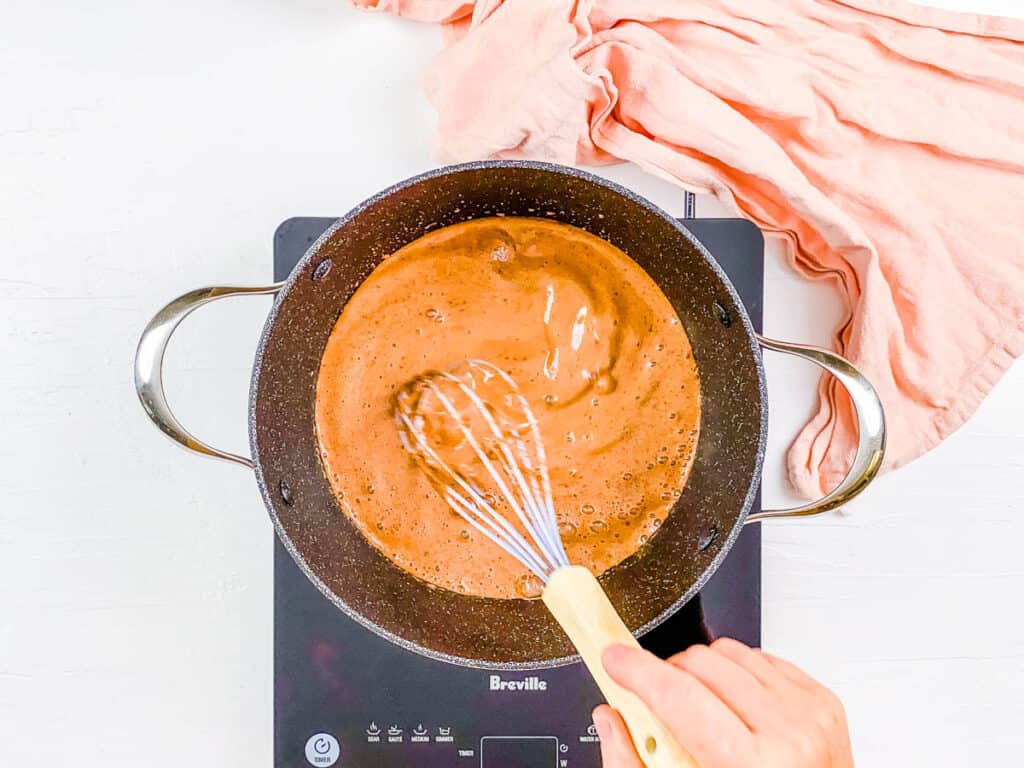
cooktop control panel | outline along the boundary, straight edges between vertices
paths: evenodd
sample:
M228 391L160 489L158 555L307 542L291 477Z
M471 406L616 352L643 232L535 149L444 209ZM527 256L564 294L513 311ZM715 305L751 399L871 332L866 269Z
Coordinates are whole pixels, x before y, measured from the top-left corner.
M367 630L338 610L306 579L280 543L275 543L275 647L274 736L276 768L589 768L600 767L599 744L590 713L603 700L586 670L579 664L552 669L517 671L472 669L430 659L401 648ZM760 529L748 525L717 572L699 595L641 640L644 645L662 657L723 634L754 644L760 643ZM742 297L756 327L760 327L764 239L748 221L695 219L684 222L722 264ZM275 234L275 280L283 279L334 218L298 218L285 221Z
M548 768L569 765L569 745L560 742L557 736L481 736L478 749L471 747L449 748L421 747L403 754L389 754L386 748L373 756L372 765L381 765L392 759L396 765L408 761L413 765L479 765L485 768ZM307 739L303 752L307 765L329 768L335 765L350 765L363 764L354 756L359 750L352 749L352 758L342 762L342 750L338 739L328 732L318 732ZM430 744L452 744L454 740L450 728L441 726L434 732L420 724L407 735L396 725L389 726L386 731L375 725L367 730L367 743L380 743L379 737L383 736L389 743L402 744L405 736L411 743ZM596 736L591 732L588 740L596 740Z
M424 748L409 752L406 756L388 755L385 750L374 757L373 765L381 765L392 758L398 761L407 760L413 765L441 764L450 766L462 764L492 768L548 768L569 765L569 745L560 742L556 736L482 736L477 751L470 747L429 752ZM341 763L341 748L337 739L329 733L316 733L307 740L304 751L306 761L309 765L329 768L337 764L358 765L356 758ZM431 743L432 736L423 725L413 731L420 743ZM401 744L399 728L389 728L389 738ZM440 741L447 742L444 732L451 729L440 728L433 738L441 737Z

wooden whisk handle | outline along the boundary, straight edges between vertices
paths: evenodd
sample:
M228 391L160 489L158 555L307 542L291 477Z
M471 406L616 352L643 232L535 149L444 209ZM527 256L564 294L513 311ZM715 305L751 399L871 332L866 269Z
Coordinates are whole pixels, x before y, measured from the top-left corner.
M608 703L619 712L628 727L637 754L648 768L699 768L692 756L682 747L639 697L615 683L605 671L601 659L604 649L616 643L640 648L639 644L618 615L598 581L589 570L580 566L566 566L555 571L546 585L542 598L549 610L565 631L577 649Z

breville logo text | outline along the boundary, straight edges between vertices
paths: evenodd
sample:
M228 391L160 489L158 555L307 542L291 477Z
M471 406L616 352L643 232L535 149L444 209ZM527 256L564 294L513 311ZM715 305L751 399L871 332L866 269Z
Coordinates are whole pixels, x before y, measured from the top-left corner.
M502 680L500 675L490 675L489 680L489 690L494 691L547 691L547 681L541 679L535 676L531 676L520 680Z

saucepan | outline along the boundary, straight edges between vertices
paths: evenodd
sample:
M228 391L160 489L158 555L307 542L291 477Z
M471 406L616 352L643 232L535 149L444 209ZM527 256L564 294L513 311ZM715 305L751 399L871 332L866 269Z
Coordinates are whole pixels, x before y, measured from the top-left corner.
M317 373L327 339L348 298L384 257L435 228L495 215L546 217L582 228L618 246L650 274L675 308L690 340L700 376L702 419L694 466L684 490L662 526L639 551L599 578L629 628L638 635L659 625L697 593L726 556L744 524L769 518L815 515L837 507L859 494L879 471L885 444L884 412L874 388L850 363L830 351L758 337L729 279L683 224L627 189L577 169L536 162L493 161L440 168L402 182L370 198L335 223L311 247L284 282L263 287L209 287L186 293L160 310L142 333L135 361L136 388L143 407L160 429L187 449L252 468L278 536L303 572L334 605L365 627L399 645L430 657L462 665L506 669L556 666L576 660L571 644L540 601L488 599L453 593L422 582L388 560L364 538L341 509L323 472L313 423ZM790 509L750 511L760 481L768 417L762 349L796 355L825 369L847 389L856 410L859 441L850 472L832 492L813 502ZM164 351L176 327L192 310L223 297L274 294L253 367L249 405L250 458L221 451L193 437L173 415L161 380Z

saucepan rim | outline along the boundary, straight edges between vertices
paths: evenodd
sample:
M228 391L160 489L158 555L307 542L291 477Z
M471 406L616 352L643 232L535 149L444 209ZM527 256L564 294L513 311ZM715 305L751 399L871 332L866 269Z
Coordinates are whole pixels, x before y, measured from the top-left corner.
M678 220L645 198L618 184L580 169L546 162L515 160L487 160L438 167L396 183L366 199L336 221L313 242L282 284L266 317L257 348L250 385L248 416L249 441L253 466L259 488L277 536L296 564L325 597L346 615L379 636L399 646L428 657L466 667L500 670L542 669L563 666L580 660L578 654L534 661L498 662L447 654L406 639L376 623L353 608L319 578L286 531L279 517L264 473L257 438L257 403L259 392L259 375L268 343L280 309L290 291L322 248L336 233L378 202L405 189L439 177L468 172L516 168L550 173L573 178L603 187L665 220L689 242L711 270L739 312L738 321L744 330L756 371L760 403L760 421L756 437L756 453L745 497L731 529L713 559L686 591L657 615L633 631L638 636L645 634L672 616L700 591L728 555L745 522L759 489L766 445L768 420L767 388L760 344L746 309L728 276L697 238Z

